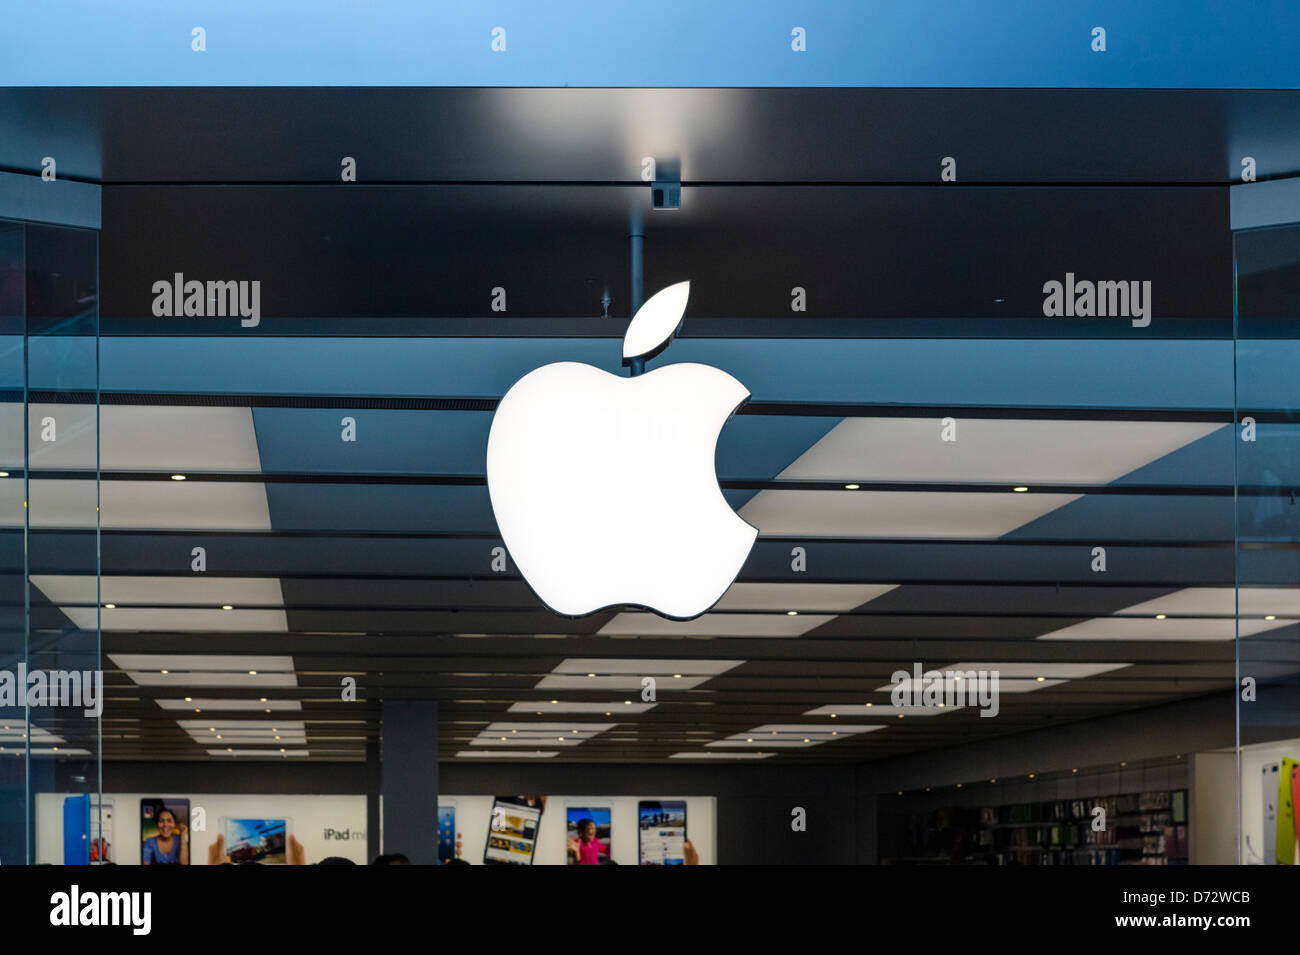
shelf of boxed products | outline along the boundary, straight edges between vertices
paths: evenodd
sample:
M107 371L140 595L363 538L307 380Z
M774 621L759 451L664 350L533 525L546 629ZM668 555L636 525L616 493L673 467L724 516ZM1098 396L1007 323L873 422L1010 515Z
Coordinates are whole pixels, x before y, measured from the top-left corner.
M1161 790L1086 798L985 807L978 810L946 807L912 819L912 846L898 861L906 863L966 863L1040 865L1147 865L1186 864L1187 860L1187 790ZM1093 830L1094 811L1098 806L1105 811L1105 829Z
M979 828L972 843L997 864L1079 865L1149 865L1186 864L1187 858L1187 790L1161 790L1088 798L981 808ZM1094 822L1104 819L1104 828L1094 830ZM1104 817L1095 812L1097 808L1104 810Z

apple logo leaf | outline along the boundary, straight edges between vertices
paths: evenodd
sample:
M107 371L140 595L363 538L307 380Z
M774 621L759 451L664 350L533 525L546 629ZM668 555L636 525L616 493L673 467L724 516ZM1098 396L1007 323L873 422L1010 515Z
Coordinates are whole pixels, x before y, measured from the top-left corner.
M632 318L624 337L622 356L624 364L630 364L633 360L653 357L667 347L681 324L688 298L690 285L688 280L664 288L645 301Z

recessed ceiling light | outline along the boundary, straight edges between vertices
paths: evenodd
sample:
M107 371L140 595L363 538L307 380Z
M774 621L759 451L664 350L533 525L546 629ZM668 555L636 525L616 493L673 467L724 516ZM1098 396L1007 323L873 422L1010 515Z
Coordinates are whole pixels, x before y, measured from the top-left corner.
M625 700L624 703L626 705L631 705L631 702L633 702L629 700Z
M1155 619L1160 620L1167 619L1167 615L1162 613L1155 616Z
M8 477L9 476L9 472L5 471L0 471L0 478Z
M860 489L860 485L855 483L843 485L846 490L856 490Z
M606 711L604 715L609 716L613 715L611 713L611 712Z
M558 700L553 699L553 700L550 701L552 705L557 704L558 704Z
M168 669L163 669L159 671L159 673L165 675L169 673Z
M786 616L797 616L799 611L794 610L790 610L786 612Z
M676 674L673 674L673 678L678 679L682 678L682 674L678 673L674 673Z
M248 673L250 675L257 675L257 671L255 670L249 670Z
M589 673L587 674L588 678L593 678L597 675L593 673Z
M1041 676L1037 676L1039 677L1036 677L1036 682L1045 682L1045 677Z
M996 783L996 778L991 778L990 781L990 783Z
M1125 767L1127 766L1127 762L1126 761L1122 761L1120 765L1122 766L1120 767Z
M963 784L962 783L958 783L957 785L956 783L956 788L962 788Z
M171 480L176 481L182 481L186 480L186 476L182 474L171 474Z
M836 718L838 714L832 713L828 715L831 717L829 718Z
M184 700L186 702L192 702L192 698L190 697L185 697Z
M1276 615L1266 615L1264 619L1270 621L1277 620Z
M112 603L107 603L103 605L105 609L116 609L116 604Z
M1077 774L1078 770L1077 768L1073 768L1071 772Z
M224 611L228 611L233 610L233 606L228 604L224 605L220 608Z
M1022 493L1026 492L1030 489L1026 486L1017 486L1013 488L1013 492Z
M810 743L811 741L810 739L806 738L802 741L805 743Z

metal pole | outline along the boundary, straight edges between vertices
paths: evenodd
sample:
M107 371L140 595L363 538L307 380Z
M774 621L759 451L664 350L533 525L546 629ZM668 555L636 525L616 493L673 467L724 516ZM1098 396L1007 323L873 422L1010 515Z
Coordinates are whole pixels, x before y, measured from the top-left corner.
M633 317L641 307L643 299L643 255L644 233L638 217L632 224L629 237L630 242L631 312ZM630 376L637 376L644 371L644 359L637 358L632 361L630 368Z

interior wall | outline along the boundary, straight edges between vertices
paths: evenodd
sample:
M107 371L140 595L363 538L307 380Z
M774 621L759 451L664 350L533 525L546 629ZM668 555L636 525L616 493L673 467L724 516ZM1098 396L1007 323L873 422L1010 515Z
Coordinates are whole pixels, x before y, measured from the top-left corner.
M1191 807L1189 837L1189 857L1192 865L1230 865L1236 863L1237 773L1235 752L1222 753L1194 753L1191 766L1192 786L1195 797Z
M1108 764L1171 757L1234 745L1235 720L1234 699L1229 688L1224 693L1061 726L872 763L862 784L877 793L917 790L997 778L1008 779Z

